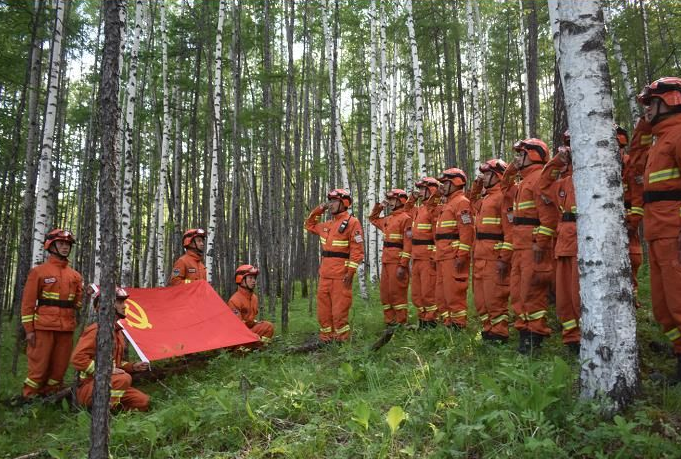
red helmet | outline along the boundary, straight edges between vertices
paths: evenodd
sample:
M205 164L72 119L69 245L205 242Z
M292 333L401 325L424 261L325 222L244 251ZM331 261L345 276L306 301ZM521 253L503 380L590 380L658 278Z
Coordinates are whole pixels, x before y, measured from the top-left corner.
M88 290L93 300L99 299L101 292L99 285L92 283L88 285ZM124 300L129 298L129 293L123 288L118 285L115 289L115 294L116 300Z
M465 172L458 168L451 168L444 171L442 177L438 178L439 182L450 181L456 186L463 186L467 183L467 178Z
M44 249L48 250L49 248L54 242L59 240L67 242L71 244L75 244L76 242L75 238L70 231L59 228L55 228L48 233L45 237L44 242Z
M435 194L442 183L436 179L432 177L425 177L415 183L417 188L426 188L430 191L431 195Z
M326 195L329 200L341 200L346 208L350 207L352 203L352 198L351 194L349 190L337 188L332 190Z
M525 151L530 159L534 163L547 163L549 156L549 150L547 145L542 140L535 138L529 138L522 141L521 144L522 151Z
M256 276L259 274L259 270L257 267L247 264L238 267L235 273L235 282L237 285L241 283L246 276Z
M123 288L119 286L117 286L115 290L116 301L117 300L124 300L128 298L129 296L128 292Z
M482 174L488 171L492 171L496 175L500 177L503 175L508 165L501 159L491 159L479 165L479 170Z
M517 140L513 145L513 147L512 147L515 152L519 152L523 151L522 144L522 140Z
M87 294L88 292L93 300L99 298L101 292L100 289L99 285L95 284L96 283L92 283L88 285L87 290Z
M406 191L401 189L393 189L387 192L386 193L386 197L387 199L394 198L398 198L399 200L402 204L406 203L407 199L408 199L408 195Z
M663 77L644 87L643 91L637 96L637 101L641 104L646 106L650 104L653 98L660 98L669 106L681 106L681 78L675 77Z
M617 124L613 124L616 131L616 135L620 149L627 146L629 142L629 138L627 130Z
M185 232L183 236L183 247L186 248L190 245L194 238L199 237L205 238L207 236L207 232L200 228L198 229L190 229Z
M570 132L571 131L567 130L563 133L563 142L565 146L570 146L570 141L571 139Z

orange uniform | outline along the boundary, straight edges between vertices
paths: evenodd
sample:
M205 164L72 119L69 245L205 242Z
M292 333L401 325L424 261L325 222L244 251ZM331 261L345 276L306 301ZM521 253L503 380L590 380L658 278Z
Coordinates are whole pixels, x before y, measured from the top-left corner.
M463 190L458 190L446 197L447 201L439 209L436 225L435 234L437 270L436 289L436 300L441 319L446 326L456 326L463 329L467 324L467 294L470 265L470 252L474 239L474 226L472 209L469 200L465 195ZM455 262L458 258L463 263L459 269L455 269Z
M486 189L483 196L479 197L475 192L471 195L476 216L475 221L476 237L474 247L473 285L474 293L474 303L482 324L483 334L490 334L500 338L508 338L508 320L509 274L501 280L497 273L497 263L503 252L513 248L504 243L504 233L511 231L511 224L502 214L504 203L504 196L502 192L500 182L491 187Z
M383 307L384 320L385 324L406 324L408 317L408 295L409 277L408 273L412 247L411 236L412 216L403 208L399 208L384 217L379 217L384 207L376 203L369 217L370 223L379 229L383 234L382 266L380 284L380 294ZM401 281L397 276L397 267L402 267L406 269L406 276Z
M257 321L259 308L258 307L258 297L253 291L241 286L239 286L236 292L229 299L227 304L232 310L252 332L260 336L260 343L257 343L258 346L270 343L274 334L274 327L272 323L268 321Z
M28 374L24 382L23 395L26 397L58 391L62 385L64 375L68 367L68 362L72 347L73 332L76 327L76 308L81 308L83 291L83 281L80 274L68 266L68 260L59 258L51 254L46 262L35 267L29 272L22 298L21 319L26 333L36 332L35 346L27 346Z
M176 285L184 283L189 283L198 280L207 280L206 269L201 256L192 250L187 250L185 254L178 258L173 267L170 283L170 285Z
M637 277L638 271L642 263L642 256L643 252L639 234L639 225L644 213L643 204L643 184L638 181L633 167L630 155L624 154L623 149L621 149L623 164L623 173L622 171L624 194L624 201L626 212L626 218L627 230L629 241L629 253L632 270L632 281L634 289L634 296L637 297L638 284Z
M434 227L436 220L435 212L440 197L432 196L419 206L413 207L414 203L410 198L406 206L412 217L411 240L412 278L411 292L412 302L417 309L419 320L433 324L437 319L437 306L435 296L436 275L435 262L435 254Z
M111 381L111 391L110 404L112 408L119 405L126 410L134 410L147 411L149 406L149 396L135 388L131 387L132 379L130 374L133 370L133 363L122 361L125 347L125 339L120 325L116 324L114 334L114 353L113 362L114 368L122 369L125 373L112 374ZM96 342L98 326L96 323L87 327L81 336L71 358L72 365L79 373L79 383L76 395L78 401L81 405L91 407L94 387L94 380L96 349Z
M543 167L541 164L533 164L518 171L513 163L507 169L502 180L502 190L506 193L514 184L516 175L520 173L522 180L517 187L513 203L512 218L513 222L512 237L513 250L511 274L511 295L512 305L517 318L514 325L517 330L545 336L550 335L551 331L546 322L547 310L547 295L550 282L546 282L552 275L552 265L550 253L550 242L547 246L545 236L550 240L550 236L542 234L538 241L548 253L544 255L543 263L535 266L532 247L539 227L545 233L551 233L543 228L539 219L538 206L547 206L539 196L536 186Z
M681 265L678 258L678 239L681 228L681 115L674 114L652 126L652 133L657 139L648 152L644 178L644 237L649 242L651 293L654 318L661 324L663 331L672 343L676 354L681 356Z
M320 205L312 211L305 222L305 230L320 236L322 259L319 271L320 278L317 293L317 313L320 326L320 339L325 342L334 340L345 341L350 337L350 326L348 322L348 316L352 303L352 287L344 285L343 280L346 275L353 275L364 258L364 243L362 227L358 219L349 215L347 211L334 215L332 221L320 222L321 216L326 210Z
M581 302L579 290L579 278L577 262L577 232L576 228L577 210L571 168L560 174L565 165L557 155L543 169L538 184L542 197L552 203L559 212L559 219L551 229L555 230L556 238L555 248L556 266L556 313L562 325L562 339L564 344L579 343L581 338L579 323L581 315Z

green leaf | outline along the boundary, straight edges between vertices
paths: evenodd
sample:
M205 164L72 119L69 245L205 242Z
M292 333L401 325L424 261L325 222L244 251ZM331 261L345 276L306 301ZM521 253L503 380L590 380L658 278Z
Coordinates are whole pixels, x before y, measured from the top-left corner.
M60 451L54 448L49 448L47 451L50 456L55 459L64 459L65 457Z
M371 413L370 407L368 405L365 401L361 401L361 403L357 406L353 412L351 419L359 424L365 428L367 431L369 426L369 421Z
M399 428L401 423L407 418L407 415L401 407L397 406L393 406L387 413L386 420L391 430L391 435L394 435Z

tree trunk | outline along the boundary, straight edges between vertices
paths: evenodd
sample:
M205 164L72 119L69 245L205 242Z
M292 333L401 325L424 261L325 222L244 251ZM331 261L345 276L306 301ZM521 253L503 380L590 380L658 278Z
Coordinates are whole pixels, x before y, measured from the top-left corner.
M468 165L468 144L464 103L465 97L462 80L462 68L460 42L460 38L457 34L455 42L455 46L457 67L457 108L459 131L459 166L464 169L466 169Z
M614 56L619 66L623 84L628 102L631 119L631 127L635 124L639 117L639 107L636 101L636 93L633 88L628 65L623 55L619 40L615 33L614 28L609 25L611 20L612 14L609 8L604 8L606 29L609 30L613 49Z
M371 40L370 49L370 112L371 119L370 148L368 184L367 198L365 209L365 214L368 215L372 205L378 201L378 197L376 185L376 173L378 153L378 114L379 110L377 88L378 71L377 64L378 34L376 32L378 22L377 19L376 0L372 0L370 6L370 11L369 15ZM368 260L369 278L371 283L377 282L378 278L377 247L377 234L375 228L366 221L365 231L368 247Z
M416 139L419 165L419 177L422 178L428 175L425 154L423 126L424 114L421 85L421 71L414 28L412 6L412 0L405 0L405 6L407 14L406 19L412 59L412 64L414 88L415 122Z
M520 90L521 94L523 111L524 116L523 120L524 130L521 136L524 138L530 134L530 128L529 124L530 116L530 106L528 86L528 72L526 50L526 34L524 16L524 9L523 0L518 0L519 10L519 20L520 24L519 31L519 38L520 42L518 47L520 51L521 57L520 63L521 73Z
M538 137L539 128L538 123L540 114L539 112L538 67L538 32L537 9L536 0L524 0L529 8L528 23L527 46L527 90L528 112L528 125L529 129L528 133L529 137Z
M642 0L638 0L640 10L643 32L644 68L646 80L646 84L650 84L653 80L652 69L650 59L650 50L649 29L649 25L647 12L645 4Z
M473 165L473 170L477 171L480 163L481 153L481 137L482 135L478 93L478 75L476 50L478 41L474 23L474 18L472 0L467 0L466 6L467 16L469 47L468 56L471 84L471 96L472 100L471 109L474 148Z
M598 0L574 2L565 0L549 0L549 10L551 22L557 22L560 32L553 37L559 41L559 65L565 94L571 137L574 173L573 178L579 217L577 222L578 258L581 305L581 392L583 397L598 400L606 413L622 410L631 402L638 388L639 380L635 321L627 242L624 221L623 194L620 168L617 158L618 147L612 129L612 111L613 107L606 53L603 14Z
M104 15L105 21L104 33L105 37L99 95L99 118L101 125L101 149L100 199L102 244L100 254L102 258L102 273L105 279L116 279L118 274L118 218L116 208L119 184L119 145L117 144L120 112L118 101L119 89L119 51L121 39L121 32L119 11L123 6L120 0L106 2ZM91 441L88 459L109 459L109 406L113 351L113 338L115 315L113 307L115 296L115 284L111 282L102 283L100 306L98 316L97 349L96 353L92 412Z

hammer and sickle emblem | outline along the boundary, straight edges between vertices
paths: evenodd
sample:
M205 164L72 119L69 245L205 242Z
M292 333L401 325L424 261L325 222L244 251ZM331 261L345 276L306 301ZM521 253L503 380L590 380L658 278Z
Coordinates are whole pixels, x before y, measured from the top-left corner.
M126 299L125 303L126 305L126 322L131 326L135 328L143 330L152 328L152 324L149 323L146 313L142 307L136 302L130 299Z

